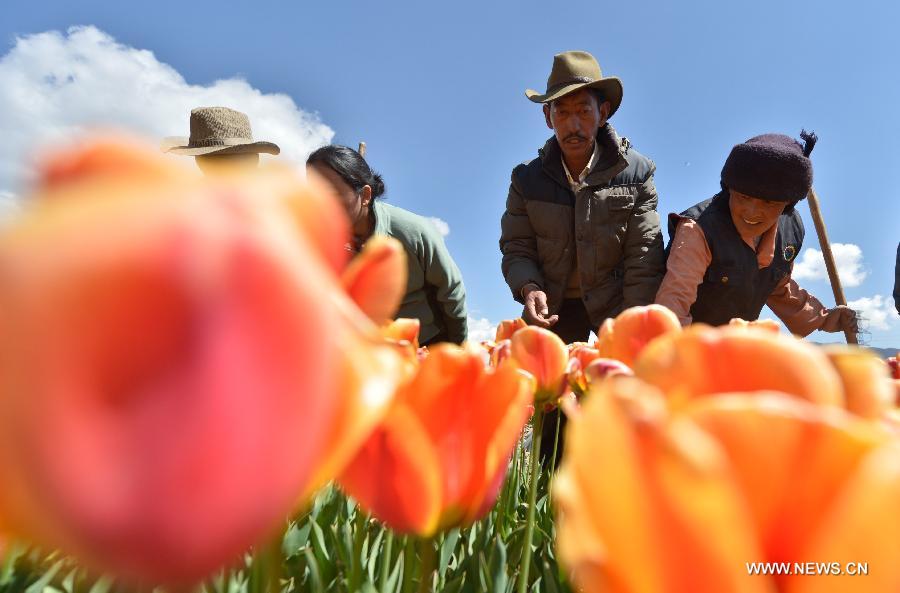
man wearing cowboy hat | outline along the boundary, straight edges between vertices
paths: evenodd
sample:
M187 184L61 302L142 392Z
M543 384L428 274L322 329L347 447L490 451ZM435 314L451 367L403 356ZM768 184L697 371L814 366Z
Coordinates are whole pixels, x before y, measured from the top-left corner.
M164 139L162 147L164 152L195 157L197 164L206 175L215 174L224 168L243 167L254 167L258 165L260 152L275 155L280 154L280 149L275 143L253 140L249 119L246 114L226 107L200 107L190 110L190 138L174 137Z
M524 317L529 323L551 329L567 342L586 341L603 320L628 307L652 303L666 266L657 207L658 199L653 180L654 164L634 149L627 139L619 138L608 120L620 106L623 88L618 78L602 76L598 62L587 52L571 51L556 55L545 93L525 91L531 101L542 104L546 123L555 132L539 152L538 158L514 168L501 229L502 271L515 299L524 305Z
M652 303L665 271L665 259L657 206L658 198L653 179L655 165L631 146L627 139L619 137L608 121L621 104L623 90L619 78L602 76L600 66L591 54L579 50L556 54L544 94L529 89L525 94L531 101L542 104L546 125L555 132L533 160L514 168L505 210L501 222L502 271L514 298L524 305L524 318L528 323L550 329L566 342L587 341L592 330L627 307ZM552 452L556 421L546 422L545 444Z

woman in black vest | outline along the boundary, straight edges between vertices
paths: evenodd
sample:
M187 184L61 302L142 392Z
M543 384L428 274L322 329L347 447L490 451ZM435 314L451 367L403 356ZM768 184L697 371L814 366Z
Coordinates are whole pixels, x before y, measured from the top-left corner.
M806 197L812 185L812 165L809 157L816 140L815 135L802 132L803 144L783 134L766 134L752 138L732 149L721 172L721 192L678 215L670 214L667 272L655 301L672 309L685 325L696 322L722 326L734 318L756 321L764 305L768 305L793 333L804 336L816 330L831 332L847 330L857 333L857 314L844 305L829 309L797 284L791 277L794 260L801 250L805 228L794 206Z

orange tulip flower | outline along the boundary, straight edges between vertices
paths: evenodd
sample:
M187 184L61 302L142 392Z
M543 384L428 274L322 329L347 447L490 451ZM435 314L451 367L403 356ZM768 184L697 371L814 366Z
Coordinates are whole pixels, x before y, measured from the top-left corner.
M755 328L724 327L714 328L696 324L682 332L666 334L647 346L633 367L636 375L663 390L676 404L692 398L727 392L742 392L768 390L783 392L817 403L842 406L845 402L840 378L822 351L793 337Z
M378 298L382 294L403 295L406 289L408 270L404 248L396 239L376 235L367 241L358 255L352 259L342 274L342 282L348 294L357 304L376 324L381 325L390 322L396 313L400 303L395 299ZM394 329L404 328L403 337L407 338L413 329L410 323L402 323ZM409 342L417 345L418 325L415 326L415 334Z
M780 327L777 321L769 319L761 319L752 321L748 321L738 318L730 319L729 326L741 328L751 328L767 330L776 333L780 333Z
M511 342L508 338L495 344L490 350L490 366L495 367L499 367L504 361L510 357L511 353Z
M0 463L5 477L0 502L8 528L29 539L77 555L90 566L144 582L188 583L201 578L277 530L311 484L341 469L333 437L359 442L367 434L348 434L347 425L369 431L388 405L396 387L396 358L382 350L377 329L346 295L337 276L346 259L341 253L348 226L338 204L307 189L286 169L209 180L192 175L149 150L114 141L97 141L52 157L31 208L0 233Z
M501 321L496 330L495 338L494 342L498 343L506 339L510 339L515 332L527 326L526 322L521 318L510 320L505 320Z
M630 376L634 374L630 368L620 361L613 359L600 358L592 361L584 368L583 372L589 384L609 377L622 375L626 376Z
M495 369L486 369L481 352L473 348L442 344L433 348L409 383L401 388L391 411L339 479L340 484L364 508L395 530L427 536L452 526L467 525L484 515L493 504L500 489L510 455L528 417L533 383L530 377L506 363Z
M819 406L782 394L735 394L697 400L674 417L666 411L662 393L634 378L614 378L599 385L578 413L570 417L564 458L554 486L558 515L557 545L561 562L567 567L577 588L586 592L718 592L895 591L900 586L899 543L883 538L884 528L900 520L900 440L875 425L834 408ZM748 574L748 563L763 562L867 562L873 578L859 577L765 576Z
M630 368L620 361L613 359L601 357L598 350L588 346L579 346L570 350L570 357L567 369L567 380L570 388L579 396L585 392L592 381L597 381L609 376L622 374L629 375L633 374Z
M402 318L391 321L382 327L382 335L392 341L403 342L409 343L416 350L418 350L418 339L420 328L420 319L415 319Z
M511 358L518 366L532 375L536 381L535 404L541 404L556 400L562 394L565 384L568 356L567 348L560 338L548 330L534 326L527 326L512 335L510 347Z
M577 346L569 346L569 358L577 360L582 368L586 367L589 364L596 359L601 358L600 352L595 348L588 345L580 344Z
M829 346L823 349L841 378L846 404L848 410L866 418L879 418L894 405L896 395L894 386L887 373L883 361L864 349L845 346Z
M676 315L665 306L653 305L632 307L622 312L614 319L606 319L601 326L598 335L597 349L602 357L619 360L631 367L638 355L650 341L664 334L681 331L681 325Z
M731 477L727 459L714 440L690 422L673 422L668 419L662 394L632 377L614 377L595 386L578 414L570 415L562 464L553 485L557 511L557 549L561 561L568 570L577 589L589 592L747 592L764 591L764 587L740 586L747 578L738 572L747 562L763 558L752 533L752 521Z

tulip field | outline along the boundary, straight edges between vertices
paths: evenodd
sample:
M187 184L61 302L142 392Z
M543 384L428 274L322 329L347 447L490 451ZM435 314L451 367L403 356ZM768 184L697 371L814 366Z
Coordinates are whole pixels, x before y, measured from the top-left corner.
M201 179L130 139L96 138L44 156L29 205L0 230L0 593L194 592L199 593L347 592L882 593L900 592L900 364L851 346L820 347L780 332L776 323L735 320L725 327L682 327L672 311L657 305L630 307L598 328L596 343L565 344L554 334L518 319L502 321L490 342L418 346L418 320L392 319L407 286L405 253L393 238L373 237L353 259L344 247L350 230L338 203L280 166ZM560 414L566 419L561 458L537 454Z

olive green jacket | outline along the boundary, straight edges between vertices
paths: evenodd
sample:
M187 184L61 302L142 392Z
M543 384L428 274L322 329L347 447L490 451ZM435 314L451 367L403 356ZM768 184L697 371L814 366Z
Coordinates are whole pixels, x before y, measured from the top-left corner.
M570 272L577 266L585 306L595 328L606 318L617 314L624 308L652 303L665 271L665 257L657 207L658 198L653 179L655 164L631 147L627 139L620 139L609 124L599 130L597 138L602 153L585 179L585 186L574 195L562 166L560 146L553 136L539 152L539 157L514 169L501 225L500 249L502 253L502 271L515 300L522 302L521 289L527 283L534 282L546 292L551 315L560 310Z
M440 234L430 221L406 210L384 203L380 200L373 200L375 223L374 233L395 238L402 244L407 255L408 273L407 289L395 318L416 318L420 320L419 343L426 343L442 332L450 342L461 343L467 338L467 314L465 300L465 289L460 271L450 255Z

